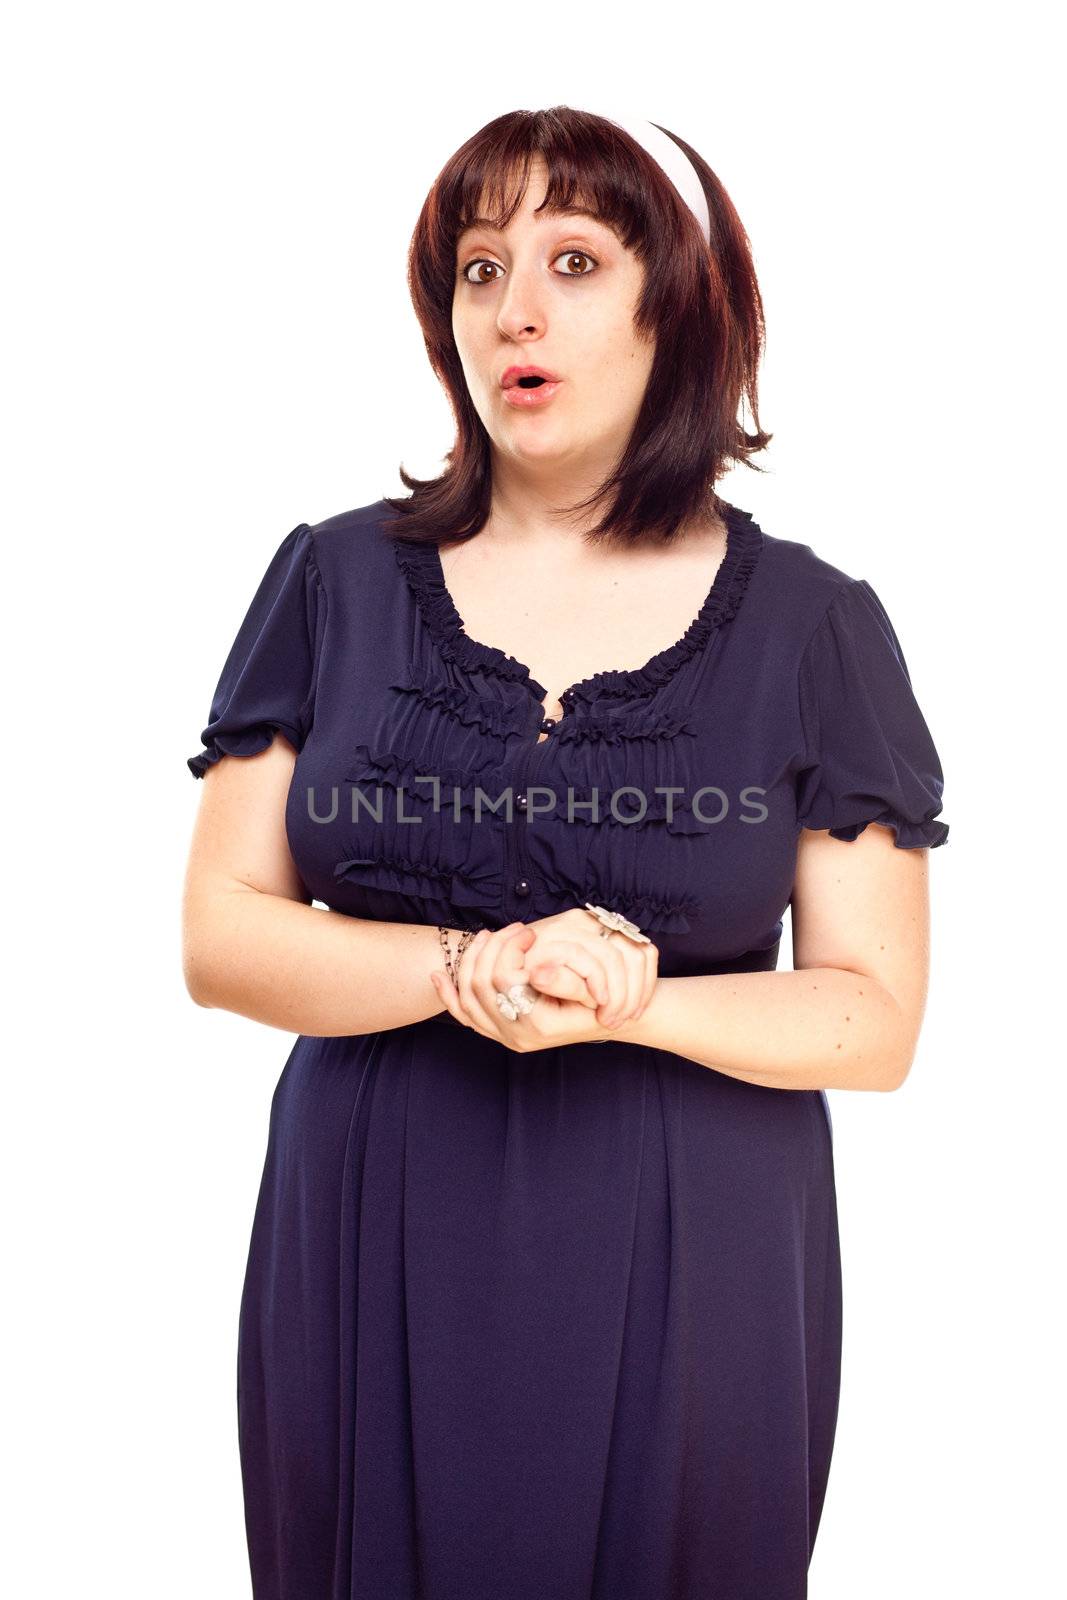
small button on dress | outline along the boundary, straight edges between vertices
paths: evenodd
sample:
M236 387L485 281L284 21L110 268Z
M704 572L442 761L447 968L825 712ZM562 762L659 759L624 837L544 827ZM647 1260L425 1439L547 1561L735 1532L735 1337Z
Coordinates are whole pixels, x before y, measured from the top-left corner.
M238 1428L253 1595L268 1600L801 1600L828 1484L839 1397L843 1294L828 1096L751 1084L662 1049L609 1041L518 1053L440 1012L407 1026L345 1037L298 1036L277 1080L241 1300L237 1346ZM558 720L542 714L549 694L519 659L468 636L445 584L437 546L386 534L394 509L382 500L287 534L269 561L226 657L191 771L200 778L224 756L252 757L281 735L297 754L284 817L289 848L310 900L360 920L497 928L591 902L628 916L658 945L660 977L774 971L803 828L850 842L875 823L903 850L943 845L942 771L893 626L874 588L726 505L727 550L684 635L638 668L610 666L565 690Z

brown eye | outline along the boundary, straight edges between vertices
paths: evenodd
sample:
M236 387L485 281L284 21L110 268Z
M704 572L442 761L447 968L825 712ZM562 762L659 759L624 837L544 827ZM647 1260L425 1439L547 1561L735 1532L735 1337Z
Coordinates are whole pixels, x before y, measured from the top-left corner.
M497 263L484 259L478 259L467 264L462 275L466 281L474 284L492 282L496 279L479 276L472 279L469 275L472 268L492 268L499 270Z
M593 264L592 259L585 251L576 250L563 253L557 260L565 259L569 265L579 259ZM560 275L576 277L591 275L587 271L577 272L566 272Z

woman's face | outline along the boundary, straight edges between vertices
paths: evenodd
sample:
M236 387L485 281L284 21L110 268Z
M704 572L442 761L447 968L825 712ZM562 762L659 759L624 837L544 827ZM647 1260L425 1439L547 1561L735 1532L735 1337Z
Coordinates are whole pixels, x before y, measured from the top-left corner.
M548 174L542 157L535 158L523 203L504 232L478 226L465 231L458 240L452 323L455 341L472 401L495 449L516 464L588 468L594 477L603 476L621 455L635 424L653 362L654 343L636 334L633 321L643 282L643 266L607 225L585 215L555 216L534 213L544 194ZM560 380L554 390L530 394L531 405L517 400L524 390L501 387L508 367L538 366Z

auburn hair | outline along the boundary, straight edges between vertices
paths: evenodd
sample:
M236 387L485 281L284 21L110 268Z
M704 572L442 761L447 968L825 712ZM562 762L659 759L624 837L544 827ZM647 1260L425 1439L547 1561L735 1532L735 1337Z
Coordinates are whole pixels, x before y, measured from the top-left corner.
M765 340L763 309L748 238L730 198L712 170L694 149L665 128L699 173L710 215L710 247L689 207L655 160L621 128L594 113L558 106L540 111L512 111L489 122L454 153L439 173L418 216L408 253L408 285L432 369L446 390L456 421L456 438L440 477L420 480L399 469L409 497L385 499L398 515L382 523L384 535L429 543L475 536L487 522L491 507L490 439L471 401L452 331L458 238L480 216L506 228L526 193L532 157L543 156L549 176L542 209L580 205L604 221L644 265L644 283L634 319L638 333L656 338L655 354L640 412L617 468L588 499L568 509L604 513L585 537L626 544L667 543L686 520L723 510L714 486L735 461L761 471L749 458L773 437L758 425L757 371ZM754 431L745 432L738 411L747 402Z

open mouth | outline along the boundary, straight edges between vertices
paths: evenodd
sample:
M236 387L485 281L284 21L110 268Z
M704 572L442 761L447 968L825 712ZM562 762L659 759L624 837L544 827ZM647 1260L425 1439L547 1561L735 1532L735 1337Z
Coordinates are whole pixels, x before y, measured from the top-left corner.
M502 397L505 404L525 409L529 409L547 404L561 387L562 381L543 371L533 370L517 373L512 369L502 378Z

